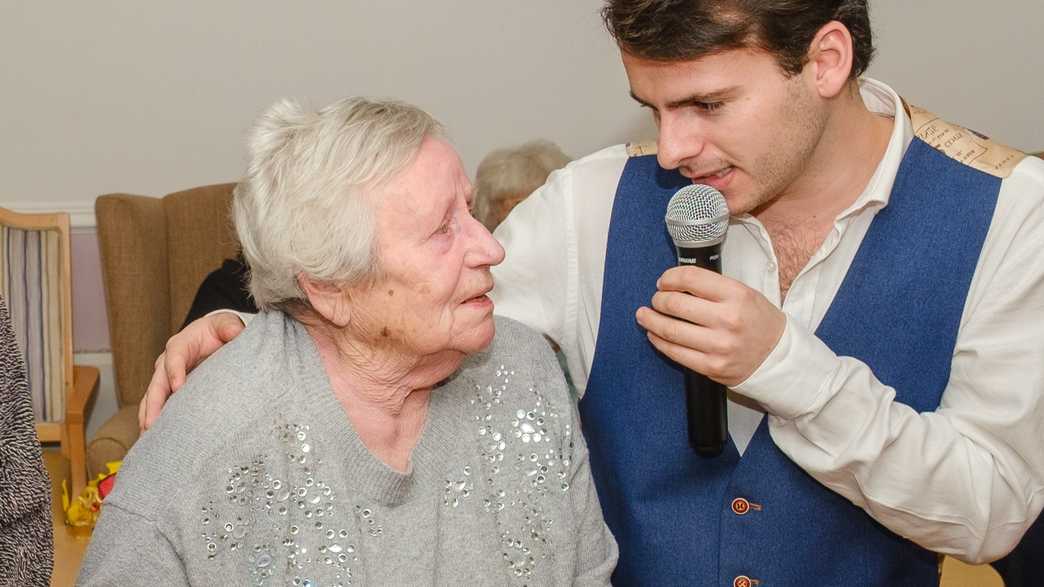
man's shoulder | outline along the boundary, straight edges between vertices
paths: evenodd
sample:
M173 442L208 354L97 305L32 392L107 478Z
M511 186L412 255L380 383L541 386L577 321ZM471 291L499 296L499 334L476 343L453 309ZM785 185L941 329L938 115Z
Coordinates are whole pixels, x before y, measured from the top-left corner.
M959 163L1000 179L1006 179L1030 156L1023 152L993 140L980 133L960 125L950 122L927 110L904 102L903 104L910 119L914 135L937 151Z
M609 146L572 161L563 168L552 173L547 183L552 183L558 177L569 177L572 181L598 180L605 178L610 178L615 182L627 161L632 155L631 143Z
M1015 222L1028 222L1031 218L1044 220L1041 216L1041 212L1044 208L1044 161L1038 156L1030 155L1022 159L1009 175L1002 180L999 198L1015 213Z

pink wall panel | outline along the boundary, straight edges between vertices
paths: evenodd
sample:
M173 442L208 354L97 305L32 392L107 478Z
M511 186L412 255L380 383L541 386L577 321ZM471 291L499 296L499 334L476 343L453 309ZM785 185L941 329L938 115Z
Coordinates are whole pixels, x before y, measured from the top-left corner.
M109 335L99 253L96 233L93 229L74 229L71 238L72 288L73 336L74 352L106 352L110 350Z

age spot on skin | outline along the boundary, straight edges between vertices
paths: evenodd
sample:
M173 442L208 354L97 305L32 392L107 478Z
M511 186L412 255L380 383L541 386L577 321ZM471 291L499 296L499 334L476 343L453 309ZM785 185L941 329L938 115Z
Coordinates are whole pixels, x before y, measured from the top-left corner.
M389 331L387 327L383 327L381 331L381 336L387 338L389 335Z
M387 292L388 297L392 297L396 294L395 293L394 289L388 289Z

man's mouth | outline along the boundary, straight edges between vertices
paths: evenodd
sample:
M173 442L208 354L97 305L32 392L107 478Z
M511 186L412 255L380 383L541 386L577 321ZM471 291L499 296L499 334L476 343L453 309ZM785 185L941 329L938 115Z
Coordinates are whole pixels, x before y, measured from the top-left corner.
M708 173L694 174L690 176L690 177L694 183L699 183L703 180L709 180L720 179L724 177L733 170L733 166L727 166Z

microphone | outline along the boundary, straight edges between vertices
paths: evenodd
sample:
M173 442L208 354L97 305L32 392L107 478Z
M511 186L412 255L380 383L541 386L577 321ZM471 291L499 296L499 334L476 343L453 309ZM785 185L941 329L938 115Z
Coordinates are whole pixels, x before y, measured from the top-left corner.
M720 192L706 185L695 184L681 188L670 198L665 219L668 231L676 247L679 265L692 265L721 273L721 245L727 232L729 213L726 201ZM725 386L687 368L683 368L684 372L689 443L701 457L714 457L722 453L727 437L727 415Z

